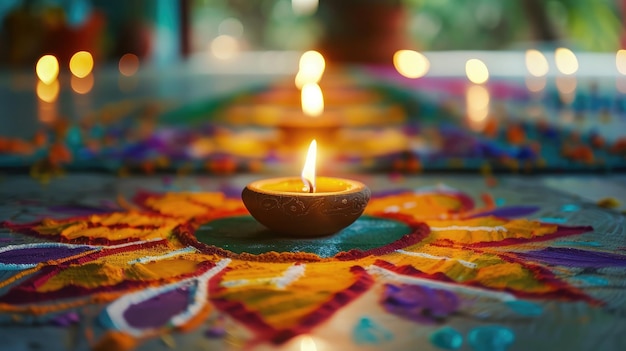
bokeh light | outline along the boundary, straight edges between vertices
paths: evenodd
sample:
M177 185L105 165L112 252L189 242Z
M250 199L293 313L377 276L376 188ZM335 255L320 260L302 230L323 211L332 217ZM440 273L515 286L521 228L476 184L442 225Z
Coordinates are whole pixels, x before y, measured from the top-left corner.
M563 74L570 75L576 73L578 69L578 61L575 54L569 49L565 48L557 48L555 52L555 61L557 69Z
M224 60L234 57L238 53L239 49L239 44L236 38L232 36L228 35L221 35L212 40L211 45L210 44L211 51L216 58Z
M301 95L301 99L302 109L305 115L312 117L316 117L322 115L324 111L324 101L323 94L319 85L314 83L306 83L302 88Z
M419 78L425 75L430 70L430 61L422 54L412 50L398 50L393 57L393 63L398 72L402 75L408 78Z
M41 82L46 84L50 84L54 82L57 78L59 74L59 65L58 61L56 57L52 55L43 55L38 61L36 65L36 73Z
M619 73L623 75L626 75L626 50L621 49L623 50L618 50L616 54L616 67Z
M45 102L51 103L57 100L59 93L60 89L60 85L58 80L54 80L49 84L47 84L42 81L37 81L36 92L39 99Z
M83 78L88 76L92 72L94 65L94 61L92 56L89 52L85 51L79 51L72 56L69 63L70 72L75 76L79 78Z
M219 25L218 28L218 33L221 35L227 35L235 37L241 37L244 32L244 28L242 22L237 19L232 17L224 19Z
M538 77L542 77L546 75L549 71L549 66L548 61L544 55L540 51L533 49L526 51L525 58L526 66L529 72L533 76Z
M489 78L489 72L487 67L484 62L478 59L471 59L466 62L466 74L469 80L473 83L478 84L482 84L486 82Z
M322 54L314 50L310 50L302 54L299 61L299 70L295 79L295 84L300 90L306 83L318 83L321 79L325 70L325 60Z
M71 81L71 87L73 91L79 94L85 94L89 93L92 89L94 85L94 78L93 74L90 74L85 77L80 78L76 76L72 76Z
M139 63L140 65L139 59L136 54L127 53L122 56L119 61L118 67L121 74L128 77L132 76L136 74L139 68Z
M297 15L311 15L316 12L319 5L319 0L292 0L291 5L292 3L292 8L293 12Z

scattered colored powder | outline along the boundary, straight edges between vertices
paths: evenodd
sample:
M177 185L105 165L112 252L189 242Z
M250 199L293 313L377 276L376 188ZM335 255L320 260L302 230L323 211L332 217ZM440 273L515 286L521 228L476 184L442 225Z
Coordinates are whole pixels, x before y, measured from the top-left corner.
M502 198L496 198L495 201L496 206L500 207L504 205L506 202L506 200Z
M354 340L357 345L368 344L378 344L382 342L391 340L393 338L393 334L388 330L379 325L369 318L367 317L362 317L357 324L354 329L352 335Z
M453 293L447 290L435 289L423 286L411 285L397 285L387 284L383 295L382 302L383 307L389 312L409 319L417 322L426 323L431 323L440 322L445 318L455 313L460 306L459 298Z
M463 342L463 337L458 331L453 328L446 326L432 333L430 337L430 340L433 345L439 348L446 350L455 350L461 347Z
M573 204L566 204L561 207L561 212L575 212L580 210L580 206Z
M596 204L600 207L610 209L615 209L621 206L621 205L620 201L614 198L610 197L606 198L605 198L598 200Z
M468 334L468 342L475 351L504 351L514 342L515 338L514 332L510 329L502 326L494 325L489 325L473 328Z
M567 220L566 218L554 217L543 217L539 218L540 221L546 223L558 224L562 224L567 222Z
M516 300L512 301L509 301L505 303L511 310L520 315L532 317L541 315L543 312L543 308L539 305L531 302L520 300Z

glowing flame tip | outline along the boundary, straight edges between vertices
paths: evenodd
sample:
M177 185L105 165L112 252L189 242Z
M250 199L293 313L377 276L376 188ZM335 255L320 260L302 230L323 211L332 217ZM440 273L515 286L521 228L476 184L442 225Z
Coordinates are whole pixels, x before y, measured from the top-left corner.
M315 139L313 139L310 144L308 150L306 160L302 171L301 178L304 184L303 191L311 193L315 192L316 186L316 164L317 144Z

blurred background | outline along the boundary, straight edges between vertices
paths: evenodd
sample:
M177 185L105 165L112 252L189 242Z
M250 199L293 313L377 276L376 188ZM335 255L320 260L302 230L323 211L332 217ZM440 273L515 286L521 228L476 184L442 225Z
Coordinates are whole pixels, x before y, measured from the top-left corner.
M623 45L623 2L619 0L524 0L510 1L488 0L465 1L439 0L138 0L117 1L97 0L2 0L0 4L0 61L4 67L32 66L43 54L54 54L61 62L68 61L73 53L82 50L92 53L96 63L116 62L125 54L135 55L141 60L165 63L199 53L210 53L223 59L242 51L301 51L317 47L329 60L356 61L380 61L389 57L388 52L410 47L423 51L456 50L508 50L540 45L550 46L565 45L574 50L598 52L615 51Z
M488 167L516 172L520 169L545 171L626 169L626 99L625 0L477 0L473 1L425 0L1 0L0 13L0 168L58 170L61 163L77 169L101 169L125 172L128 167L147 169L206 169L217 172L271 168L275 160L294 165L289 136L312 129L304 100L315 100L327 126L317 122L317 133L330 133L337 163L358 164L362 169L420 171L424 169L476 171ZM307 99L298 78L317 85ZM308 141L311 136L302 134L297 140Z

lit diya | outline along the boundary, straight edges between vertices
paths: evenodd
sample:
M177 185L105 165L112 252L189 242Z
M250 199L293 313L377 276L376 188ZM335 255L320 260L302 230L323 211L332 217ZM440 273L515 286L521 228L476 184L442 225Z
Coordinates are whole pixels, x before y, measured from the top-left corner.
M293 177L276 178L256 181L248 184L242 193L242 199L247 209L256 220L271 230L279 234L294 237L310 237L331 235L338 232L351 224L361 216L370 198L371 193L368 187L360 182L347 179L324 177L315 177L315 167L317 147L315 139L310 144L301 178Z

